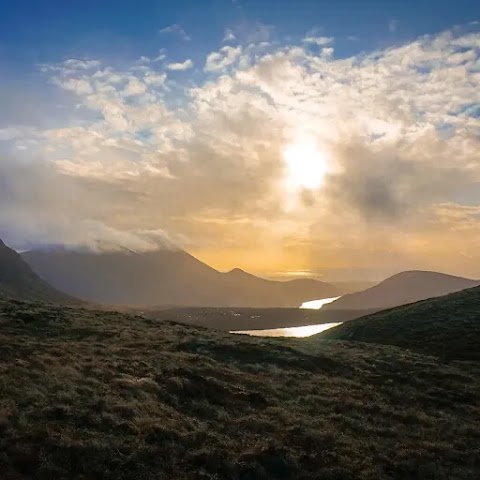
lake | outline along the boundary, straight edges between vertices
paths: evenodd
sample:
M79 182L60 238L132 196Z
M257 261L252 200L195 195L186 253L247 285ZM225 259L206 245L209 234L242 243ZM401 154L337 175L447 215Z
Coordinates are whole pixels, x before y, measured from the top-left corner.
M333 297L316 300L304 302L299 308L304 309L316 309L316 310L320 309L325 305L333 302L342 297L338 296L337 297Z
M328 323L291 327L257 330L230 331L229 333L238 334L243 334L252 336L273 337L288 337L305 338L319 333L339 325L344 322L338 322L336 323ZM340 298L339 296L305 302L298 308L303 309L319 310L325 305L331 303Z
M243 334L252 336L273 337L288 337L305 338L342 324L344 322L340 322L336 323L328 323L295 327L279 328L275 329L255 330L232 331L229 333L238 334Z

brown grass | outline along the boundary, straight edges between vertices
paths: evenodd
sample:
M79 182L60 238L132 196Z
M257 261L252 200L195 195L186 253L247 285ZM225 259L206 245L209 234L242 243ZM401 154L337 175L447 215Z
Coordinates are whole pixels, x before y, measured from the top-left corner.
M0 303L0 475L1 479L204 479L477 479L480 466L480 369L477 363L439 361L436 357L410 353L394 347L336 342L320 343L306 340L269 340L230 335L219 332L113 313L8 301Z

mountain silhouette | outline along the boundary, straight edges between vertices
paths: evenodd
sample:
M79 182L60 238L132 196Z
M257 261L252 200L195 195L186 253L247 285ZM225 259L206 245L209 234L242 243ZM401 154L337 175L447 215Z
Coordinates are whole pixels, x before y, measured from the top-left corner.
M16 251L6 246L0 238L0 297L11 297L23 300L34 301L63 302L73 300L65 294L55 289L38 277Z
M163 249L141 253L124 250L98 253L55 249L48 251L29 251L21 255L37 274L52 285L71 295L93 302L116 305L126 305L147 307L164 306L175 306L298 307L305 301L334 296L338 294L337 288L330 284L310 279L305 279L282 282L263 279L238 269L225 273L219 272L182 250Z
M463 278L435 272L423 271L406 271L390 277L378 284L363 291L347 294L330 304L325 306L324 310L336 309L379 310L407 304L430 298L444 295L480 285L480 281Z

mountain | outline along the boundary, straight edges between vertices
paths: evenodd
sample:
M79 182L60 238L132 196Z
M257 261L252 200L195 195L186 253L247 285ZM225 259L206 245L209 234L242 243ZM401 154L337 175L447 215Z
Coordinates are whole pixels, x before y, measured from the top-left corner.
M347 322L337 327L322 333L317 338L356 341L398 346L420 352L460 360L480 360L480 287L475 287L440 297L430 299L380 312Z
M360 310L364 309L381 310L451 293L480 285L480 281L463 278L435 272L421 271L407 271L395 275L374 286L362 291L344 295L339 299L323 308L327 309L351 309Z
M146 307L163 306L174 306L297 307L305 301L322 298L336 296L338 292L336 288L329 284L313 280L297 280L282 282L266 280L236 269L226 273L219 272L182 250L169 250L165 249L141 253L125 250L99 253L62 250L57 249L48 251L33 251L22 253L23 258L39 276L54 286L71 295L90 301L114 305L126 305Z
M54 289L44 281L37 276L19 254L7 246L0 239L0 297L13 297L18 299L34 301L33 300L60 302L64 302L72 299L63 293Z

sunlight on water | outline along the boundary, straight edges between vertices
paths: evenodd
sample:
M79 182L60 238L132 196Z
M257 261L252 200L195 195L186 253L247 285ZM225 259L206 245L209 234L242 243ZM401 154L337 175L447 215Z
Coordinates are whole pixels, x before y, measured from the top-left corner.
M257 330L233 331L229 333L238 334L244 334L252 336L279 337L294 337L301 338L308 337L339 325L344 322L340 322L338 323L329 323L296 327L280 328L275 329Z
M302 309L320 309L325 305L331 303L340 298L340 296L336 297L326 298L323 299L304 302L300 307Z

